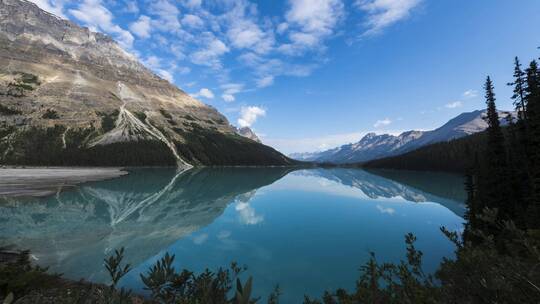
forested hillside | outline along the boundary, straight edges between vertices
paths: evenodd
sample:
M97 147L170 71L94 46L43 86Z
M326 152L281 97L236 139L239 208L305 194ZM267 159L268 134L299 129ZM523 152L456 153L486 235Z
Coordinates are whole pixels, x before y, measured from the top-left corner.
M472 166L475 160L475 155L479 155L484 152L486 144L486 133L482 132L458 139L447 142L438 143L423 147L413 151L397 156L374 160L360 165L367 168L377 168L407 170L430 171L438 171L464 173Z

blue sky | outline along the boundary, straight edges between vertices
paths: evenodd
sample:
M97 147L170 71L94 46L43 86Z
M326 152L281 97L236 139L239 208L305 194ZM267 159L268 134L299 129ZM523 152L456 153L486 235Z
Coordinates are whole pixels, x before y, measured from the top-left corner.
M540 55L539 1L535 0L310 0L66 0L33 0L42 8L80 24L111 35L128 51L139 57L144 64L188 93L217 108L235 125L249 126L268 144L285 153L321 150L359 140L366 132L395 133L412 129L433 129L462 112L483 108L482 85L487 74L495 80L499 109L511 109L511 89L504 85L511 80L513 56L518 56L526 62Z

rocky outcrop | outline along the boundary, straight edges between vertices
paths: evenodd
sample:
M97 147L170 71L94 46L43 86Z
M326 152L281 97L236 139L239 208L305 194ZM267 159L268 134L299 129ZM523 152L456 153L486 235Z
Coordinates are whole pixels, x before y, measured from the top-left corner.
M243 127L239 129L238 128L237 133L240 135L246 138L250 139L259 143L261 143L261 141L257 135L248 127Z

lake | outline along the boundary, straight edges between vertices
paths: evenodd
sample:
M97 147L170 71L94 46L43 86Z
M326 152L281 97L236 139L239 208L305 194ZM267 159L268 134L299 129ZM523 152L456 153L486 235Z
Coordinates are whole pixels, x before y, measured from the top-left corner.
M116 248L125 247L127 260L134 268L121 282L122 286L144 293L139 275L167 252L176 255L175 266L199 272L206 268L215 269L235 261L248 267L246 274L254 277L254 294L265 298L278 283L282 291L281 303L299 303L304 295L321 296L325 289L353 288L361 265L368 260L370 252L374 252L380 262L396 262L405 257L404 235L410 231L418 237L417 247L424 252L424 269L432 273L443 257L452 257L454 248L439 230L442 225L451 230L461 230L465 211L463 181L460 176L438 173L387 171L369 171L340 168L295 170L288 168L208 168L179 173L172 169L132 169L127 176L111 180L88 183L45 198L0 198L0 245L21 249L30 249L36 262L71 279L83 278L97 282L109 282L101 261Z

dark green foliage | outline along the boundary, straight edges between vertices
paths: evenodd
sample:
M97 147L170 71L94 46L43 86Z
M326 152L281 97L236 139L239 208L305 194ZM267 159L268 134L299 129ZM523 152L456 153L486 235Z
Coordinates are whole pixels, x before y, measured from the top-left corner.
M15 127L11 126L7 126L9 127L0 127L0 143L2 139L15 131Z
M17 131L10 137L10 150L3 157L0 163L10 165L60 165L58 162L62 161L61 157L63 152L63 144L61 139L62 135L65 131L65 127L61 126L56 126L46 129L33 126L21 131Z
M57 112L53 109L47 109L43 115L42 116L43 119L50 119L55 120L53 119L58 119L60 118Z
M168 123L173 126L176 126L177 124L175 120L174 120L172 115L163 109L160 109L160 114L161 112L162 116L166 118Z
M14 132L9 145L0 142L0 153L8 149L8 153L0 159L0 164L11 165L58 166L176 166L176 160L168 147L160 141L144 140L136 142L116 143L103 146L96 146L89 148L86 145L91 138L97 136L94 128L66 130L62 125L49 128L30 127L24 130ZM63 137L67 146L64 147Z
M39 80L38 76L32 74L21 72L19 78L20 82L22 82L28 84L35 84L39 85L41 84Z
M185 142L176 144L178 152L183 158L192 164L210 166L260 166L271 165L282 166L296 163L270 147L255 142L235 134L226 134L216 131L204 129L193 123L193 130L188 132L181 129L175 128L174 130L185 139Z
M530 205L529 222L536 228L540 228L540 222L537 217L540 216L540 72L536 61L532 61L527 71L527 87L526 91L527 105L527 113L525 123L525 143L527 159L527 166L531 183L531 192L528 200Z
M321 300L313 300L306 296L304 303L308 304L323 303L327 304L344 303L496 303L540 303L540 268L540 256L538 239L517 228L512 221L500 221L495 211L486 209L477 216L483 227L490 227L490 230L497 231L497 235L487 234L482 230L473 229L469 231L477 242L461 242L458 233L441 228L442 232L456 245L456 259L444 259L434 277L424 274L422 270L422 253L414 247L415 238L410 234L406 236L407 252L407 259L398 264L379 264L373 253L371 258L361 269L360 277L353 292L340 289L333 292L326 292Z
M495 103L495 97L493 84L489 76L488 76L484 87L486 91L487 117L488 128L487 129L487 147L485 155L486 164L485 171L480 173L483 177L480 181L480 187L485 186L482 190L483 196L479 198L487 207L505 209L501 214L505 214L509 217L514 218L515 209L511 201L510 173L508 163L508 157L505 145L505 139L501 128L498 114Z
M538 249L539 241L538 237L526 231L520 229L511 221L501 221L497 211L486 209L481 213L477 214L481 229L470 229L469 233L474 242L461 242L456 233L446 233L457 247L455 259L444 259L436 275L441 283L441 303L540 303L540 268L540 253ZM493 231L496 233L489 233L485 231Z
M362 165L367 168L379 168L405 170L432 171L438 171L464 173L474 164L475 155L484 154L487 140L487 134L483 132L447 142L443 142L429 145L407 153L397 156L370 161Z
M279 285L276 285L274 289L270 295L269 296L267 302L267 304L279 304L279 298L282 294Z
M101 120L101 129L103 133L106 133L110 131L115 128L116 119L118 118L119 112L118 110L114 110L114 111L108 114L109 113L103 113L99 112L98 115L102 117Z
M417 250L414 245L416 239L412 234L408 234L405 238L407 249L407 257L406 261L402 261L398 264L385 263L381 264L376 260L374 253L371 253L371 257L369 261L360 268L360 277L356 284L356 288L354 292L349 292L343 289L339 289L333 292L326 292L321 301L317 300L313 300L308 297L305 298L304 303L309 304L326 303L324 304L344 303L439 303L437 297L437 286L431 276L425 274L422 269L422 252Z
M513 103L518 113L518 118L521 120L525 119L526 103L525 93L526 87L526 77L525 79L526 73L521 69L521 64L518 57L515 57L514 64L515 65L514 70L514 81L507 84L510 86L514 86L512 98L514 101Z
M143 112L134 112L134 114L138 119L144 123L147 117L147 115Z
M167 119L173 119L172 115L165 110L164 109L160 109L160 113L163 114L161 115Z
M165 256L149 269L147 275L141 274L140 276L142 281L146 287L151 293L152 300L158 303L206 303L223 304L227 303L242 304L256 303L256 300L251 298L252 280L250 277L244 286L238 277L245 268L240 268L234 262L229 269L220 269L216 272L212 272L208 269L199 275L195 275L194 273L187 270L177 272L173 266L175 256L170 256L167 252ZM236 279L236 289L234 297L230 299L228 297L233 287L233 283Z
M22 112L18 110L10 108L6 106L0 104L0 114L3 115L9 116L12 115L18 115L22 114Z
M32 265L30 261L29 251L24 251L18 255L15 261L8 262L4 264L0 263L0 300L12 293L14 298L18 298L28 293L34 289L47 288L54 285L55 281L59 276L55 275L50 275L46 273L47 269Z
M8 86L12 88L19 88L23 90L27 90L30 91L34 90L34 87L31 85L26 83L16 82L14 83L10 83Z
M115 254L110 256L104 260L105 267L109 274L111 278L112 283L110 288L115 289L120 279L128 273L131 269L130 264L127 264L122 267L122 261L124 257L124 249L123 247L119 250L115 250Z
M110 276L111 280L110 290L108 293L107 297L111 299L113 303L121 304L122 303L132 303L131 298L131 291L127 291L122 288L118 291L116 287L121 278L125 276L131 269L130 264L126 264L122 267L122 263L124 256L124 249L123 247L119 250L115 250L115 253L104 260L105 267Z

